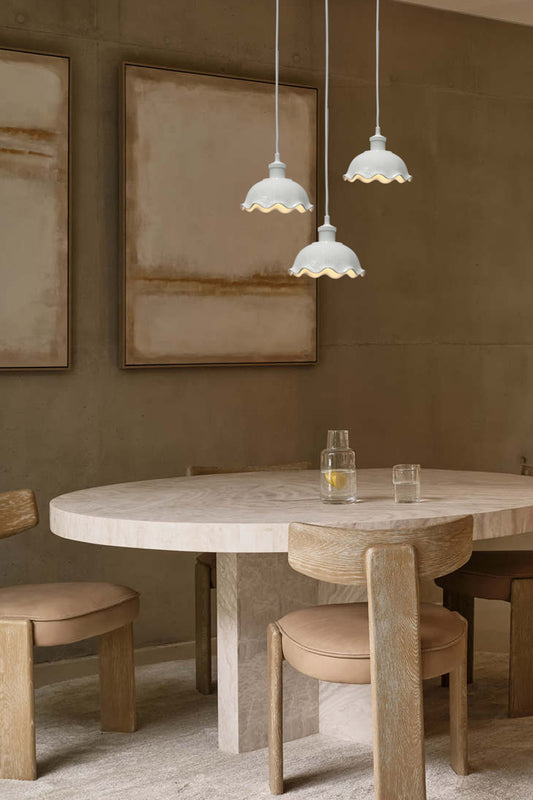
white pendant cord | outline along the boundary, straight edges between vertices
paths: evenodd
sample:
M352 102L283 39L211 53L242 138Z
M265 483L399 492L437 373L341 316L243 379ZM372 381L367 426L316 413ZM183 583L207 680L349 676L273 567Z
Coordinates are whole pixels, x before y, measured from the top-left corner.
M324 118L325 132L325 139L324 143L325 151L325 215L324 224L330 224L329 211L329 1L325 0L325 114Z
M276 0L276 21L275 64L275 122L276 130L275 161L280 161L279 144L279 0Z
M380 8L380 0L376 0L376 135L380 135L380 104L379 81L379 69L380 47L380 32L379 28Z

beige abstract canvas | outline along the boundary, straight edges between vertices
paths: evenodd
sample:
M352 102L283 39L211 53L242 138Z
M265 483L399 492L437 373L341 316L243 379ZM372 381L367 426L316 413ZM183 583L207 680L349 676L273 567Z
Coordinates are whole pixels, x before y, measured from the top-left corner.
M69 58L0 49L0 278L0 369L45 368L64 368L69 366Z
M267 165L274 156L274 86L269 83L125 64L124 71L124 207L123 367L228 364L309 363L316 360L316 283L310 279L291 278L287 272L298 250L315 239L315 214L246 213L239 209L250 186L267 175ZM288 176L303 184L314 202L316 193L316 90L283 85L280 89L281 156L288 163Z

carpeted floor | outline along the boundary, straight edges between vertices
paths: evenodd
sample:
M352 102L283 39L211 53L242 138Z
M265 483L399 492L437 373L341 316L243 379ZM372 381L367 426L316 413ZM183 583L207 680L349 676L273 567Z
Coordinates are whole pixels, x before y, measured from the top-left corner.
M258 800L270 797L266 781L266 750L234 757L217 751L216 697L202 697L194 691L193 662L172 662L137 669L139 729L135 734L101 734L99 728L97 679L87 678L45 687L37 692L37 743L39 778L35 783L4 781L0 787L1 800L99 800L106 797L115 800L223 800ZM426 685L426 719L428 800L533 800L533 718L506 719L506 657L483 655L478 660L476 684L470 691L470 741L472 774L463 779L454 774L448 764L447 693L434 680ZM373 798L371 749L329 740L317 735L285 745L287 796L300 800L364 800Z

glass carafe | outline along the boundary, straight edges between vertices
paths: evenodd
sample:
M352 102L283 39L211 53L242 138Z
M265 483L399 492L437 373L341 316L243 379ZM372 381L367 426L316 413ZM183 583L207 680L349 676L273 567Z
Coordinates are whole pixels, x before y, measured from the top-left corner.
M328 430L327 447L321 452L321 498L324 503L352 503L356 501L356 474L355 453L349 446L349 432L345 430Z

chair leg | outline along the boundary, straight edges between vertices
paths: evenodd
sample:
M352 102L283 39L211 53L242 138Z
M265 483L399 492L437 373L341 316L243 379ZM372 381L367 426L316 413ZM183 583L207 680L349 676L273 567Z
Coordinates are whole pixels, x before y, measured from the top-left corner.
M370 662L373 722L374 784L376 800L426 800L420 621L416 552L411 545L380 545L366 550L366 570L369 602Z
M33 659L33 628L30 620L2 619L0 625L0 779L36 780L36 762L34 712Z
M529 716L533 715L533 579L518 579L511 582L511 622L510 655L509 701L509 717L516 717Z
M113 732L133 732L136 728L136 702L133 639L133 627L131 623L123 627L100 636L99 647L100 698L101 706L101 730Z
M449 674L450 682L449 704L450 710L450 742L451 766L458 775L468 775L468 719L467 696L467 630L463 639L463 655L459 666Z
M269 766L269 781L271 793L276 795L283 794L283 671L282 637L278 625L274 623L268 626L267 640L268 682L268 701L269 705L268 718Z
M458 612L467 622L468 626L467 643L467 680L468 684L473 683L474 651L474 618L475 598L470 596L457 594L444 590L443 599L443 606L449 610ZM449 686L449 677L447 674L442 676L441 681L442 686L446 687Z
M209 566L197 560L195 570L195 616L196 638L195 646L196 650L196 687L199 692L206 695L212 693L211 654L211 570Z

